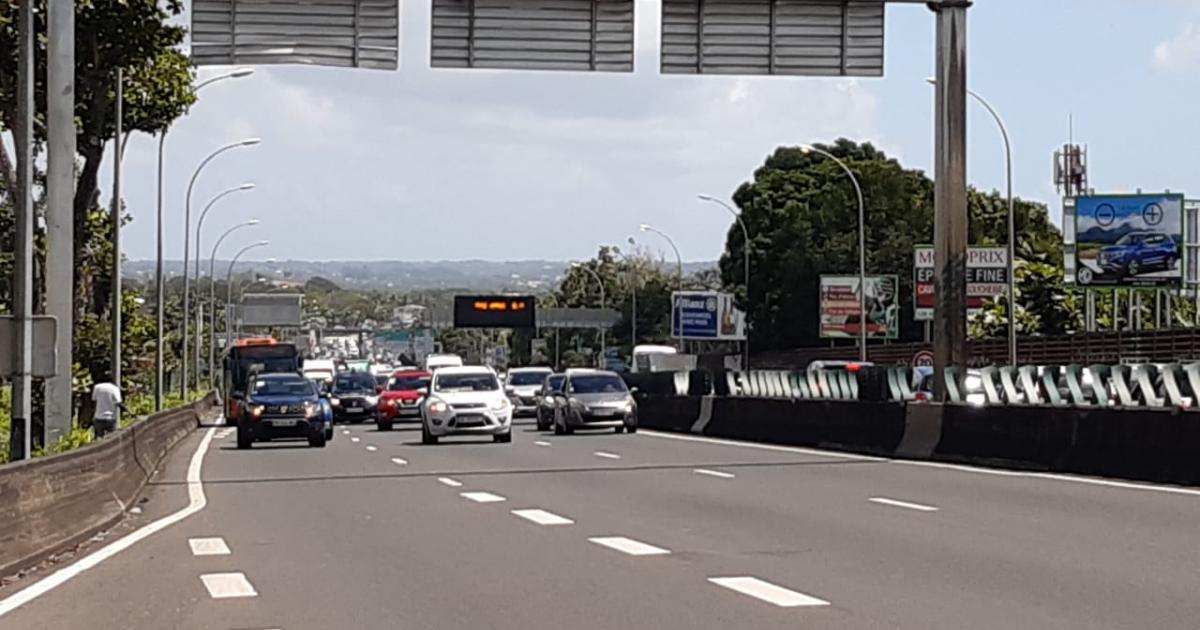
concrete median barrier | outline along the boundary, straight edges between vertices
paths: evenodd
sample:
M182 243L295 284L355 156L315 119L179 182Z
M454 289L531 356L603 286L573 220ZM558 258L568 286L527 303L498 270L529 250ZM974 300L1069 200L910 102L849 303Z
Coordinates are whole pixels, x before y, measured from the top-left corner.
M155 414L137 422L109 437L70 452L0 466L0 576L9 575L83 541L117 522L169 451L198 426L201 418L218 404L214 393L193 404Z

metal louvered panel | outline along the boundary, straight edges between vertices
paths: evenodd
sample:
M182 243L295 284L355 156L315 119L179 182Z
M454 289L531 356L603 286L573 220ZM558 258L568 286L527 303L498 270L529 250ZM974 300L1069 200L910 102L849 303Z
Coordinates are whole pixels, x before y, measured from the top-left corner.
M192 8L192 55L195 65L268 64L298 64L397 70L399 54L399 0L194 0Z
M633 70L634 27L633 0L433 0L431 27L431 63L433 67L535 70L567 70L629 72Z
M662 0L661 71L666 74L768 74L814 76L882 76L884 55L884 0Z

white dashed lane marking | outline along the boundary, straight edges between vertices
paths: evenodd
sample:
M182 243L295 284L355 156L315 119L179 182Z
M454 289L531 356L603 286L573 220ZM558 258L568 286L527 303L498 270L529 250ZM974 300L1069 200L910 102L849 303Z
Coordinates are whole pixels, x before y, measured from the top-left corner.
M918 511L927 512L937 512L939 508L932 506L913 503L880 497L874 497L867 499L871 502L884 505Z
M377 447L373 445L366 445L366 450L370 452L373 452L377 451Z
M459 494L464 498L479 503L490 503L507 501L506 498L489 492L464 492Z
M635 556L658 555L665 555L670 554L669 550L645 543L624 537L597 537L587 539L591 542L626 554Z
M731 479L735 478L735 474L720 471L705 469L695 469L694 472L696 474L714 477L724 479Z
M225 555L232 553L223 538L217 537L210 537L208 538L190 538L188 541L193 555L198 556Z
M547 441L535 441L534 443L536 446L545 447L551 446L551 443Z
M391 460L394 464L398 465L403 466L408 464L408 461L404 459L400 458L396 457L398 458L391 458Z
M444 485L451 487L461 487L463 484L460 482L451 478L446 477L442 477L437 480Z
M350 438L352 442L356 443L360 442L360 438L355 436Z
M540 509L521 509L519 510L512 510L512 514L519 517L539 525L548 526L571 525L575 521Z
M614 453L602 451L595 451L594 455L601 458L612 459L621 459L620 455Z
M802 607L829 606L830 602L778 586L753 577L715 577L707 578L709 582L754 598L782 607Z
M243 573L237 572L235 573L221 573L201 575L201 579L212 598L217 599L255 597L259 595Z

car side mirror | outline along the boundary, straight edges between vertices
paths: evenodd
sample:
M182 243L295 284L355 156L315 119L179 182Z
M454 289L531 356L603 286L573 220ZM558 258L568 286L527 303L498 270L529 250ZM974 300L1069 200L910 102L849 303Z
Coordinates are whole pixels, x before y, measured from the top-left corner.
M634 386L629 388L629 390L631 394L639 392L639 388L636 386Z

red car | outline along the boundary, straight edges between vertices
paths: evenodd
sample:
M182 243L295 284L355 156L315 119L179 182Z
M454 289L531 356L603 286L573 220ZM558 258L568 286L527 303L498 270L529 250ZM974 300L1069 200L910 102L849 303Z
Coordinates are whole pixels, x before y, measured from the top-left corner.
M420 405L427 393L431 378L430 371L400 371L393 374L380 394L376 418L378 430L391 431L394 422L407 419L420 420Z

